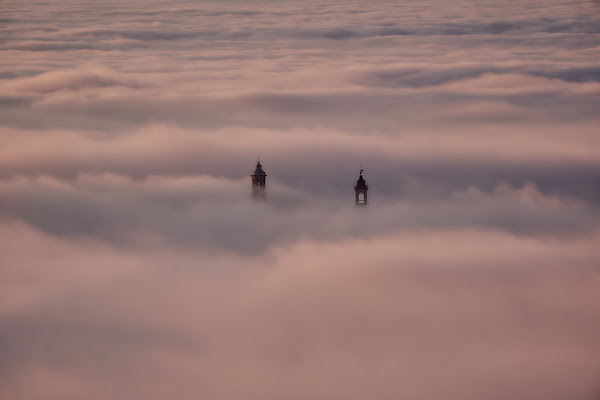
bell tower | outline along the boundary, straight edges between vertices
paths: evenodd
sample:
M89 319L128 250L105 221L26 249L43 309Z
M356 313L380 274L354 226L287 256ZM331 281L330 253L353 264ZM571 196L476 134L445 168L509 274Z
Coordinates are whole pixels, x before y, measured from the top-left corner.
M368 185L364 179L362 175L363 169L360 170L360 175L354 187L355 193L355 206L368 206L367 193L368 189Z
M266 200L266 176L267 176L260 163L258 159L255 170L251 173L252 185L252 198L262 200Z

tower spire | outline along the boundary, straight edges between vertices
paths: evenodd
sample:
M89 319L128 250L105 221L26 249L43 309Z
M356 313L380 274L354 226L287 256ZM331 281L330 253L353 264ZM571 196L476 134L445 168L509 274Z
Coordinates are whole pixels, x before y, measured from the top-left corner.
M355 193L355 206L368 206L367 196L368 186L362 175L363 171L361 163L360 166L360 174L358 179L354 187Z
M257 158L257 163L255 169L251 174L252 184L252 197L255 199L266 200L266 177L267 175L263 169L260 163L260 158L259 154Z

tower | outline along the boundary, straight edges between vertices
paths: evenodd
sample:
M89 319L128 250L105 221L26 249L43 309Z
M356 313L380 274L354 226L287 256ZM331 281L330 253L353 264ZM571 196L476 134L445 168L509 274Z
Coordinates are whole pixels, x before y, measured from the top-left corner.
M368 206L367 196L368 186L362 175L363 171L361 168L360 175L354 187L355 193L355 206Z
M252 197L255 199L266 200L266 174L262 168L259 159L255 169L251 174L252 182Z

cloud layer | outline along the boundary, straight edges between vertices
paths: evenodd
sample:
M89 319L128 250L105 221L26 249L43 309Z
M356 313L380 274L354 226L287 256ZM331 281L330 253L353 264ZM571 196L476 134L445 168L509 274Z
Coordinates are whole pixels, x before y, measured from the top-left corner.
M95 3L67 0L59 2L0 2L0 379L0 399L394 399L555 399L596 400L600 394L600 261L597 247L600 237L600 113L600 8L595 1L538 0L523 2L421 1L357 3L337 1L164 2L135 0ZM267 172L268 203L251 202L249 175L258 154ZM353 208L353 187L361 165L369 185L370 208L364 213Z

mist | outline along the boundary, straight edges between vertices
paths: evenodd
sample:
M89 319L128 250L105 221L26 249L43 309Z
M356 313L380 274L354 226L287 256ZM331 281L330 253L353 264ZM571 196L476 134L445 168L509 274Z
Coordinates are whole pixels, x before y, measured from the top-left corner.
M600 121L600 8L596 1L382 1L371 3L331 1L114 1L97 3L66 0L59 2L1 1L0 7L0 399L386 399L597 400L600 392L600 144L597 132ZM266 201L253 201L250 175L259 157L266 174ZM369 186L368 207L355 207L353 190L361 169Z

